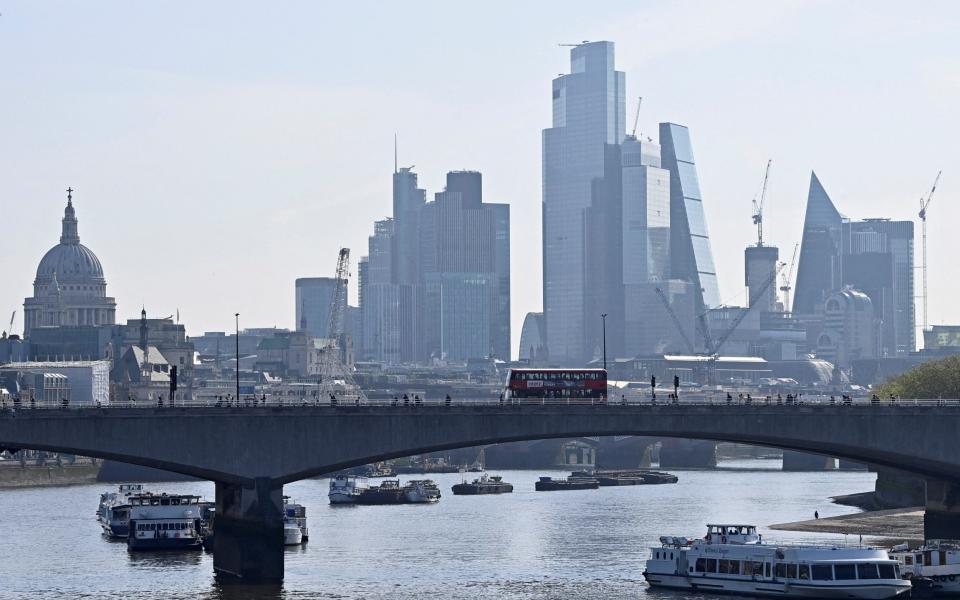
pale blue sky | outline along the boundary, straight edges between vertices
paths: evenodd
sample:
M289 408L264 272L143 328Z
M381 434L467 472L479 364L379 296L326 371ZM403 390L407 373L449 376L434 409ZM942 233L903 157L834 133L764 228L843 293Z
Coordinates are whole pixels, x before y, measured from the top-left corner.
M946 170L930 212L931 323L960 322L950 225L960 220L957 198L960 79L960 4L953 2L635 2L277 2L0 2L0 329L10 316L30 293L37 261L58 239L66 186L74 186L82 241L101 257L120 318L133 318L143 303L154 316L180 312L190 334L232 328L235 311L245 326L294 326L293 279L332 273L339 245L351 246L355 258L364 255L373 220L389 214L394 131L400 136L401 164L414 164L429 194L440 191L446 170L468 168L483 171L486 200L512 204L514 351L524 313L541 308L541 130L550 125L550 80L568 69L567 49L557 43L607 39L617 43L617 66L627 74L629 122L638 95L644 95L639 131L655 133L658 121L673 121L690 126L723 297L727 303L743 303L743 246L754 239L749 207L768 157L773 159L764 237L788 256L799 237L810 170L815 169L828 192L847 216L913 218L938 169Z

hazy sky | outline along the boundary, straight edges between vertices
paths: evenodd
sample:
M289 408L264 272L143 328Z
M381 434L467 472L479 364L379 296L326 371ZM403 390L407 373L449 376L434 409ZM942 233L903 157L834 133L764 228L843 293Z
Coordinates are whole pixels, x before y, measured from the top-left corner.
M955 182L960 180L960 2L836 2L380 2L44 2L0 0L0 329L17 308L16 332L21 330L23 297L31 295L36 264L58 240L66 187L73 186L82 241L99 255L121 319L136 317L142 303L154 317L180 312L189 334L233 328L233 312L241 312L241 326L294 326L294 278L332 274L341 244L364 256L373 221L390 213L394 131L399 134L401 165L414 165L430 195L441 190L446 170L475 168L484 174L485 199L512 204L513 351L525 312L541 309L541 130L550 125L550 80L568 69L568 50L557 43L604 39L616 42L617 68L627 73L629 124L638 95L644 96L639 129L656 137L657 122L672 121L690 126L724 302L743 303L743 247L756 236L749 215L767 157L773 160L764 238L788 257L799 240L810 171L814 169L841 211L851 217L916 218L918 202L941 167L945 172L930 211L930 323L960 323L952 225L960 221Z

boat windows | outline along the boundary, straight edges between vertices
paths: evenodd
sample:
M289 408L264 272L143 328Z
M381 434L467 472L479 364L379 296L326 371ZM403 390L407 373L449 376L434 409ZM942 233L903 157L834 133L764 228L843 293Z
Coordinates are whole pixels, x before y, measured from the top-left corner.
M717 559L708 558L706 561L706 567L707 567L705 572L709 573L713 573L717 572Z
M931 555L931 551L927 551L923 553L923 565L926 566L932 566Z
M771 564L769 563L764 563L764 575L767 579L771 577Z
M809 565L801 564L799 567L799 579L804 580L809 580L810 578Z
M905 565L912 565L913 563L913 559L912 555L909 555L909 554L904 556L904 561Z
M879 577L877 565L873 563L863 563L857 565L858 579L878 579Z
M787 578L796 579L797 577L797 564L791 563L787 565Z
M834 564L835 579L840 580L851 580L856 579L856 569L854 564Z
M698 558L696 561L696 565L695 570L702 573L706 571L706 559L704 558Z
M781 578L786 578L786 563L777 563L775 566L775 573L776 577Z
M816 564L811 566L813 580L828 581L833 579L833 573L831 565L818 565Z
M894 565L889 563L882 563L878 565L880 579L894 579L898 578L898 574L895 571Z

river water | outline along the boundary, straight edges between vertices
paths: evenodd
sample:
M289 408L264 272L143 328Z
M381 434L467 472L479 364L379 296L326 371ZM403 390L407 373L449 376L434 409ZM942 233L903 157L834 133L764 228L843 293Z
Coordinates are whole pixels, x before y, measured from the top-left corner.
M105 540L94 515L104 485L0 490L0 549L0 598L166 598L243 599L358 598L379 599L460 598L481 599L640 598L677 600L710 597L647 589L641 576L648 549L662 535L700 536L707 521L757 523L766 541L845 541L843 536L768 531L765 525L812 518L815 509L823 516L846 514L857 510L829 503L828 496L872 490L876 474L861 472L780 472L778 460L725 461L720 470L676 471L681 481L672 485L619 487L585 491L533 492L538 475L565 476L566 472L499 471L516 488L513 494L494 496L453 496L449 489L461 479L457 474L434 476L445 496L435 505L332 507L327 503L327 479L305 480L286 486L284 492L307 507L311 540L304 546L285 550L286 579L281 587L220 586L213 577L212 555L205 553L128 553L125 543ZM212 500L214 488L209 482L149 484L153 491L200 493Z

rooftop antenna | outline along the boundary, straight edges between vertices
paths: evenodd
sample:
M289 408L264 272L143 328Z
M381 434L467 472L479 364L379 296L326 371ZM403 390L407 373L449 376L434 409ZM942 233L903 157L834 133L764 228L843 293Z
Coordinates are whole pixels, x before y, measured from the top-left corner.
M927 256L927 220L926 215L928 207L938 184L942 171L939 170L932 187L926 198L921 197L920 204L919 218L921 219L922 235L922 263L921 268L923 280L922 295L923 293L923 330L925 331L928 326L928 297L927 289L928 285Z
M632 131L631 135L636 139L636 135L642 102L642 96L639 96L638 102Z

